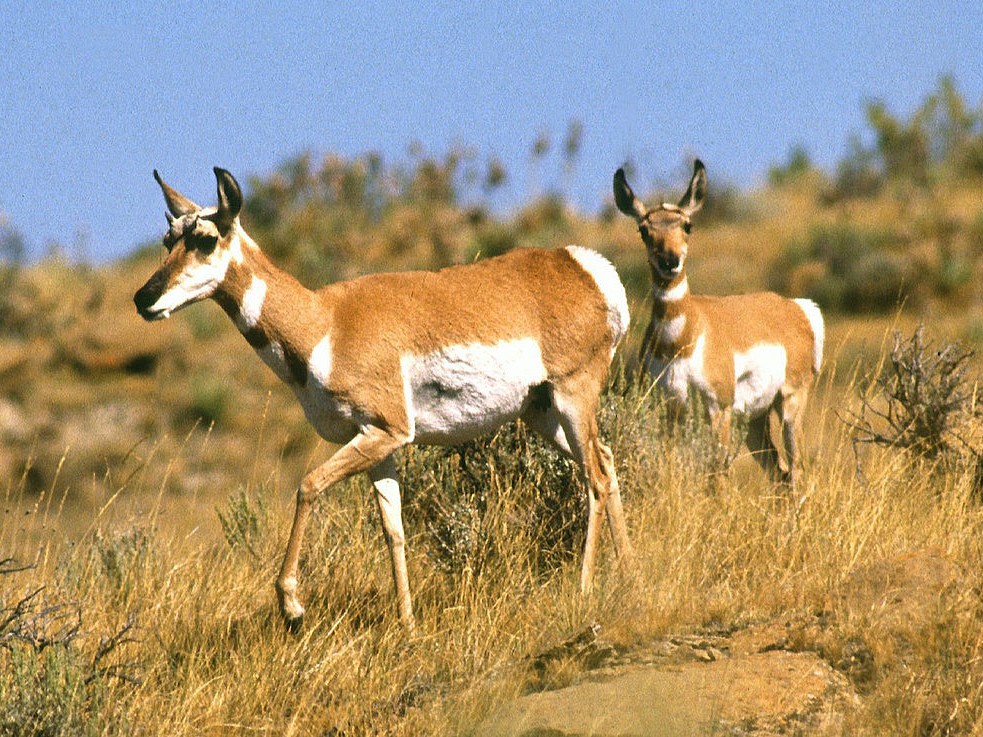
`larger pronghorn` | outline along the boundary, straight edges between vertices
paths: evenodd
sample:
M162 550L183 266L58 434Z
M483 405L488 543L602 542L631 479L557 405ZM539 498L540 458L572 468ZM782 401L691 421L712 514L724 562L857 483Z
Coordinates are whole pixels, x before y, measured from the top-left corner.
M645 334L640 357L642 364L680 410L691 390L701 395L724 448L729 446L731 418L734 413L748 417L747 446L765 470L793 487L797 470L797 439L808 394L821 365L825 327L819 307L808 299L788 299L770 292L718 297L691 295L685 267L692 216L702 207L706 194L706 170L697 159L688 189L677 205L666 203L650 210L634 195L621 168L614 174L613 187L617 208L637 221L648 256L653 282L651 319ZM769 414L780 419L786 458L782 458L770 434Z
M454 444L493 430L518 417L579 464L588 490L589 508L581 577L583 591L591 587L600 522L606 512L618 556L631 552L611 451L599 440L595 414L615 347L626 330L629 318L625 291L612 265L597 253L574 245L558 250L519 250L474 264L430 272L371 275L310 291L270 262L240 225L241 189L231 174L216 167L218 206L204 209L166 185L154 171L168 207L167 258L133 298L139 312L146 320L159 320L194 302L212 297L227 313L259 356L294 391L310 423L324 439L343 446L327 461L304 478L297 492L295 516L276 586L281 612L291 630L301 623L304 611L298 596L298 563L302 540L315 496L337 482L358 472L367 472L374 487L390 556L400 619L411 629L414 621L407 573L399 487L392 453L408 443Z

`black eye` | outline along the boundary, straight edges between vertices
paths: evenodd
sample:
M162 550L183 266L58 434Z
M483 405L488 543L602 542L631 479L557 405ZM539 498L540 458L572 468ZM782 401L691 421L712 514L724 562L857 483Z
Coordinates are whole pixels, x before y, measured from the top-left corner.
M682 225L683 232L687 234L687 235L690 234L691 230L691 222L689 221L684 221Z
M217 236L204 235L185 236L187 248L198 251L204 255L210 254L214 249L218 240Z

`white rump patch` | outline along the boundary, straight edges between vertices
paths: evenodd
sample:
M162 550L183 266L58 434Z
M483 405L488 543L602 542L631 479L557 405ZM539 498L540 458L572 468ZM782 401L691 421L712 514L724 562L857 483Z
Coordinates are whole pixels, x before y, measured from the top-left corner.
M547 376L539 345L533 338L527 338L487 344L476 343L449 346L425 355L403 355L401 362L411 433L417 443L452 444L480 436L519 416L525 408L532 388L544 382Z
M824 320L820 309L816 303L808 299L794 299L793 301L800 307L805 314L811 326L814 340L813 349L813 371L818 374L821 365L824 347Z
M745 352L734 353L735 380L734 409L736 413L753 417L761 414L769 408L785 382L787 363L787 352L781 344L762 343L754 346Z
M565 248L568 252L594 280L608 305L608 322L613 341L612 356L615 347L628 329L630 317L625 289L615 268L609 260L595 251L580 246L570 245Z
M267 292L267 283L253 274L250 284L244 293L240 304L237 325L242 332L250 330L258 324Z

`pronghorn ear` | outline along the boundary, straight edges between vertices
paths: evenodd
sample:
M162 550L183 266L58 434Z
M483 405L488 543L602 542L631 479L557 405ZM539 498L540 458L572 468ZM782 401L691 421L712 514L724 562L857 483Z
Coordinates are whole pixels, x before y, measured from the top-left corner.
M686 192L678 204L681 209L688 217L700 210L703 205L706 196L707 188L707 177L705 168L702 162L698 158L694 162L694 172Z
M169 211L174 217L181 217L201 209L197 204L179 193L164 182L156 169L153 173L155 179L161 188Z
M647 211L644 205L636 196L627 182L623 168L619 168L614 174L613 183L613 189L616 205L621 212L640 221L645 217Z
M241 210L243 200L241 190L237 182L231 173L218 167L213 168L217 181L218 203L218 211L213 219L222 234L226 233Z

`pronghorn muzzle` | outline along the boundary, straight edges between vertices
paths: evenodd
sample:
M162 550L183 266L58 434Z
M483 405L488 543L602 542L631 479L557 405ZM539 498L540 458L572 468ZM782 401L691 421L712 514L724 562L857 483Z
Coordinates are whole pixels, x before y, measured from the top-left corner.
M138 290L134 296L134 302L138 312L146 321L153 321L163 319L169 315L167 310L156 310L152 308L158 301L166 289L168 280L164 269L160 269L152 275L145 285Z

